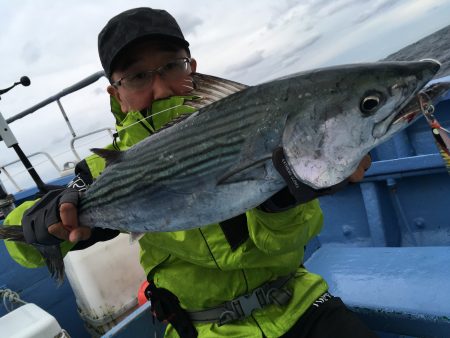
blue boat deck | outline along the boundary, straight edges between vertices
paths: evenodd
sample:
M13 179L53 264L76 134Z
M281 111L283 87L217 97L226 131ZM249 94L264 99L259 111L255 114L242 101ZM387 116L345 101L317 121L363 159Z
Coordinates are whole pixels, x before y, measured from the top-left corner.
M325 245L315 252L305 264L310 271L320 274L328 281L331 293L340 296L346 304L362 317L365 322L374 330L421 337L447 337L450 332L450 294L447 281L449 277L448 262L450 255L450 247L348 247Z

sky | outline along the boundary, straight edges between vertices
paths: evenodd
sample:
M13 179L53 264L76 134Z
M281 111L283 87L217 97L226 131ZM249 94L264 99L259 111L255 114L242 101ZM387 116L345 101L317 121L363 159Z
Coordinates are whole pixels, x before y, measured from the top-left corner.
M110 18L127 9L144 6L165 9L176 18L191 46L191 52L198 62L197 71L222 77L252 85L268 81L289 74L321 67L351 63L376 61L450 24L450 0L250 0L246 1L188 0L139 1L97 0L58 1L54 0L0 0L0 89L8 87L25 75L32 79L29 87L18 86L0 97L0 111L5 119L13 116L100 70L101 66L97 55L97 34ZM71 134L60 112L57 103L53 103L32 115L12 123L10 127L26 154L48 152L54 159L58 168L54 168L44 155L32 156L31 161L44 180L57 177L65 162L75 161L75 156L70 149ZM94 130L113 127L114 122L109 109L109 100L105 90L108 81L102 78L91 85L60 100L78 137ZM111 140L106 131L77 140L74 145L81 158L89 155L89 148L107 145ZM21 188L31 187L33 182L20 163L6 166L7 171ZM15 152L0 141L0 167L16 160ZM2 171L0 180L10 193L18 190Z

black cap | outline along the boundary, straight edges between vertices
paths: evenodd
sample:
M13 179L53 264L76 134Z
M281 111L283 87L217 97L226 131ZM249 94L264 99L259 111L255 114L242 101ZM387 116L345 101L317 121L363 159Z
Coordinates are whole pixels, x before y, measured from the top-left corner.
M187 49L189 44L185 39L177 22L167 11L143 7L125 11L110 19L106 25L99 34L98 39L98 48L100 60L107 77L110 78L112 72L111 66L114 59L122 49L132 42L139 38L147 36L154 36L167 37L179 43L183 47Z

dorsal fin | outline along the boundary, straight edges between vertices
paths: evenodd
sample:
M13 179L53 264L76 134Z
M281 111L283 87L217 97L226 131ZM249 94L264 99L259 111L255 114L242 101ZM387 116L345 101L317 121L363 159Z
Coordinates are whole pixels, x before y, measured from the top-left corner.
M176 124L184 120L190 116L191 114L192 113L187 113L178 116L165 124L163 126L153 133L154 134L155 134Z
M197 109L200 109L210 104L226 97L232 94L243 90L249 87L240 83L225 79L213 76L200 73L195 73L192 75L193 79L195 88L190 94L200 96L200 100L194 100L185 103Z
M110 165L114 163L120 162L123 153L122 151L106 149L98 148L92 148L91 151L97 155L103 158L106 162L106 166Z
M210 104L242 90L246 89L248 86L229 80L213 76L200 73L193 73L193 77L195 88L190 94L199 97L193 100L186 100L184 104L196 109L200 109ZM166 129L177 124L190 116L192 113L188 113L180 115L164 125L153 134L155 134L162 130Z

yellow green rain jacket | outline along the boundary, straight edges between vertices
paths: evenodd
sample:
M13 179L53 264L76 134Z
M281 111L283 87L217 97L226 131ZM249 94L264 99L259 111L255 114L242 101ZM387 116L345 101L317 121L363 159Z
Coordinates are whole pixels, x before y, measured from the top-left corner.
M320 232L324 220L317 199L282 212L268 213L255 209L246 212L249 237L233 251L219 224L213 224L200 228L185 231L154 233L148 233L139 240L141 249L140 260L145 271L158 287L168 289L179 298L181 306L187 310L195 311L218 306L225 302L249 293L254 289L271 280L294 273L295 277L288 282L287 287L294 293L288 304L283 306L271 305L253 311L252 315L243 320L237 321L221 326L211 323L195 324L200 337L278 337L290 329L310 305L327 290L327 283L319 276L311 273L301 266L304 254L304 247L311 238ZM112 99L111 106L117 121L117 129L120 139L115 146L123 150L140 141L180 114L194 111L194 108L182 104L187 100L196 99L192 97L174 97L165 100L155 101L151 110L152 114L160 112L152 117L153 121L145 120L140 112L122 113L117 103ZM5 242L9 253L20 264L27 267L43 266L44 262L39 253L31 246L10 242ZM85 160L93 178L97 177L105 167L104 160L93 154ZM23 214L34 202L25 202L8 215L5 224L19 224ZM178 337L176 331L169 325L166 331L166 337ZM72 248L73 244L62 242L61 247L64 255Z

